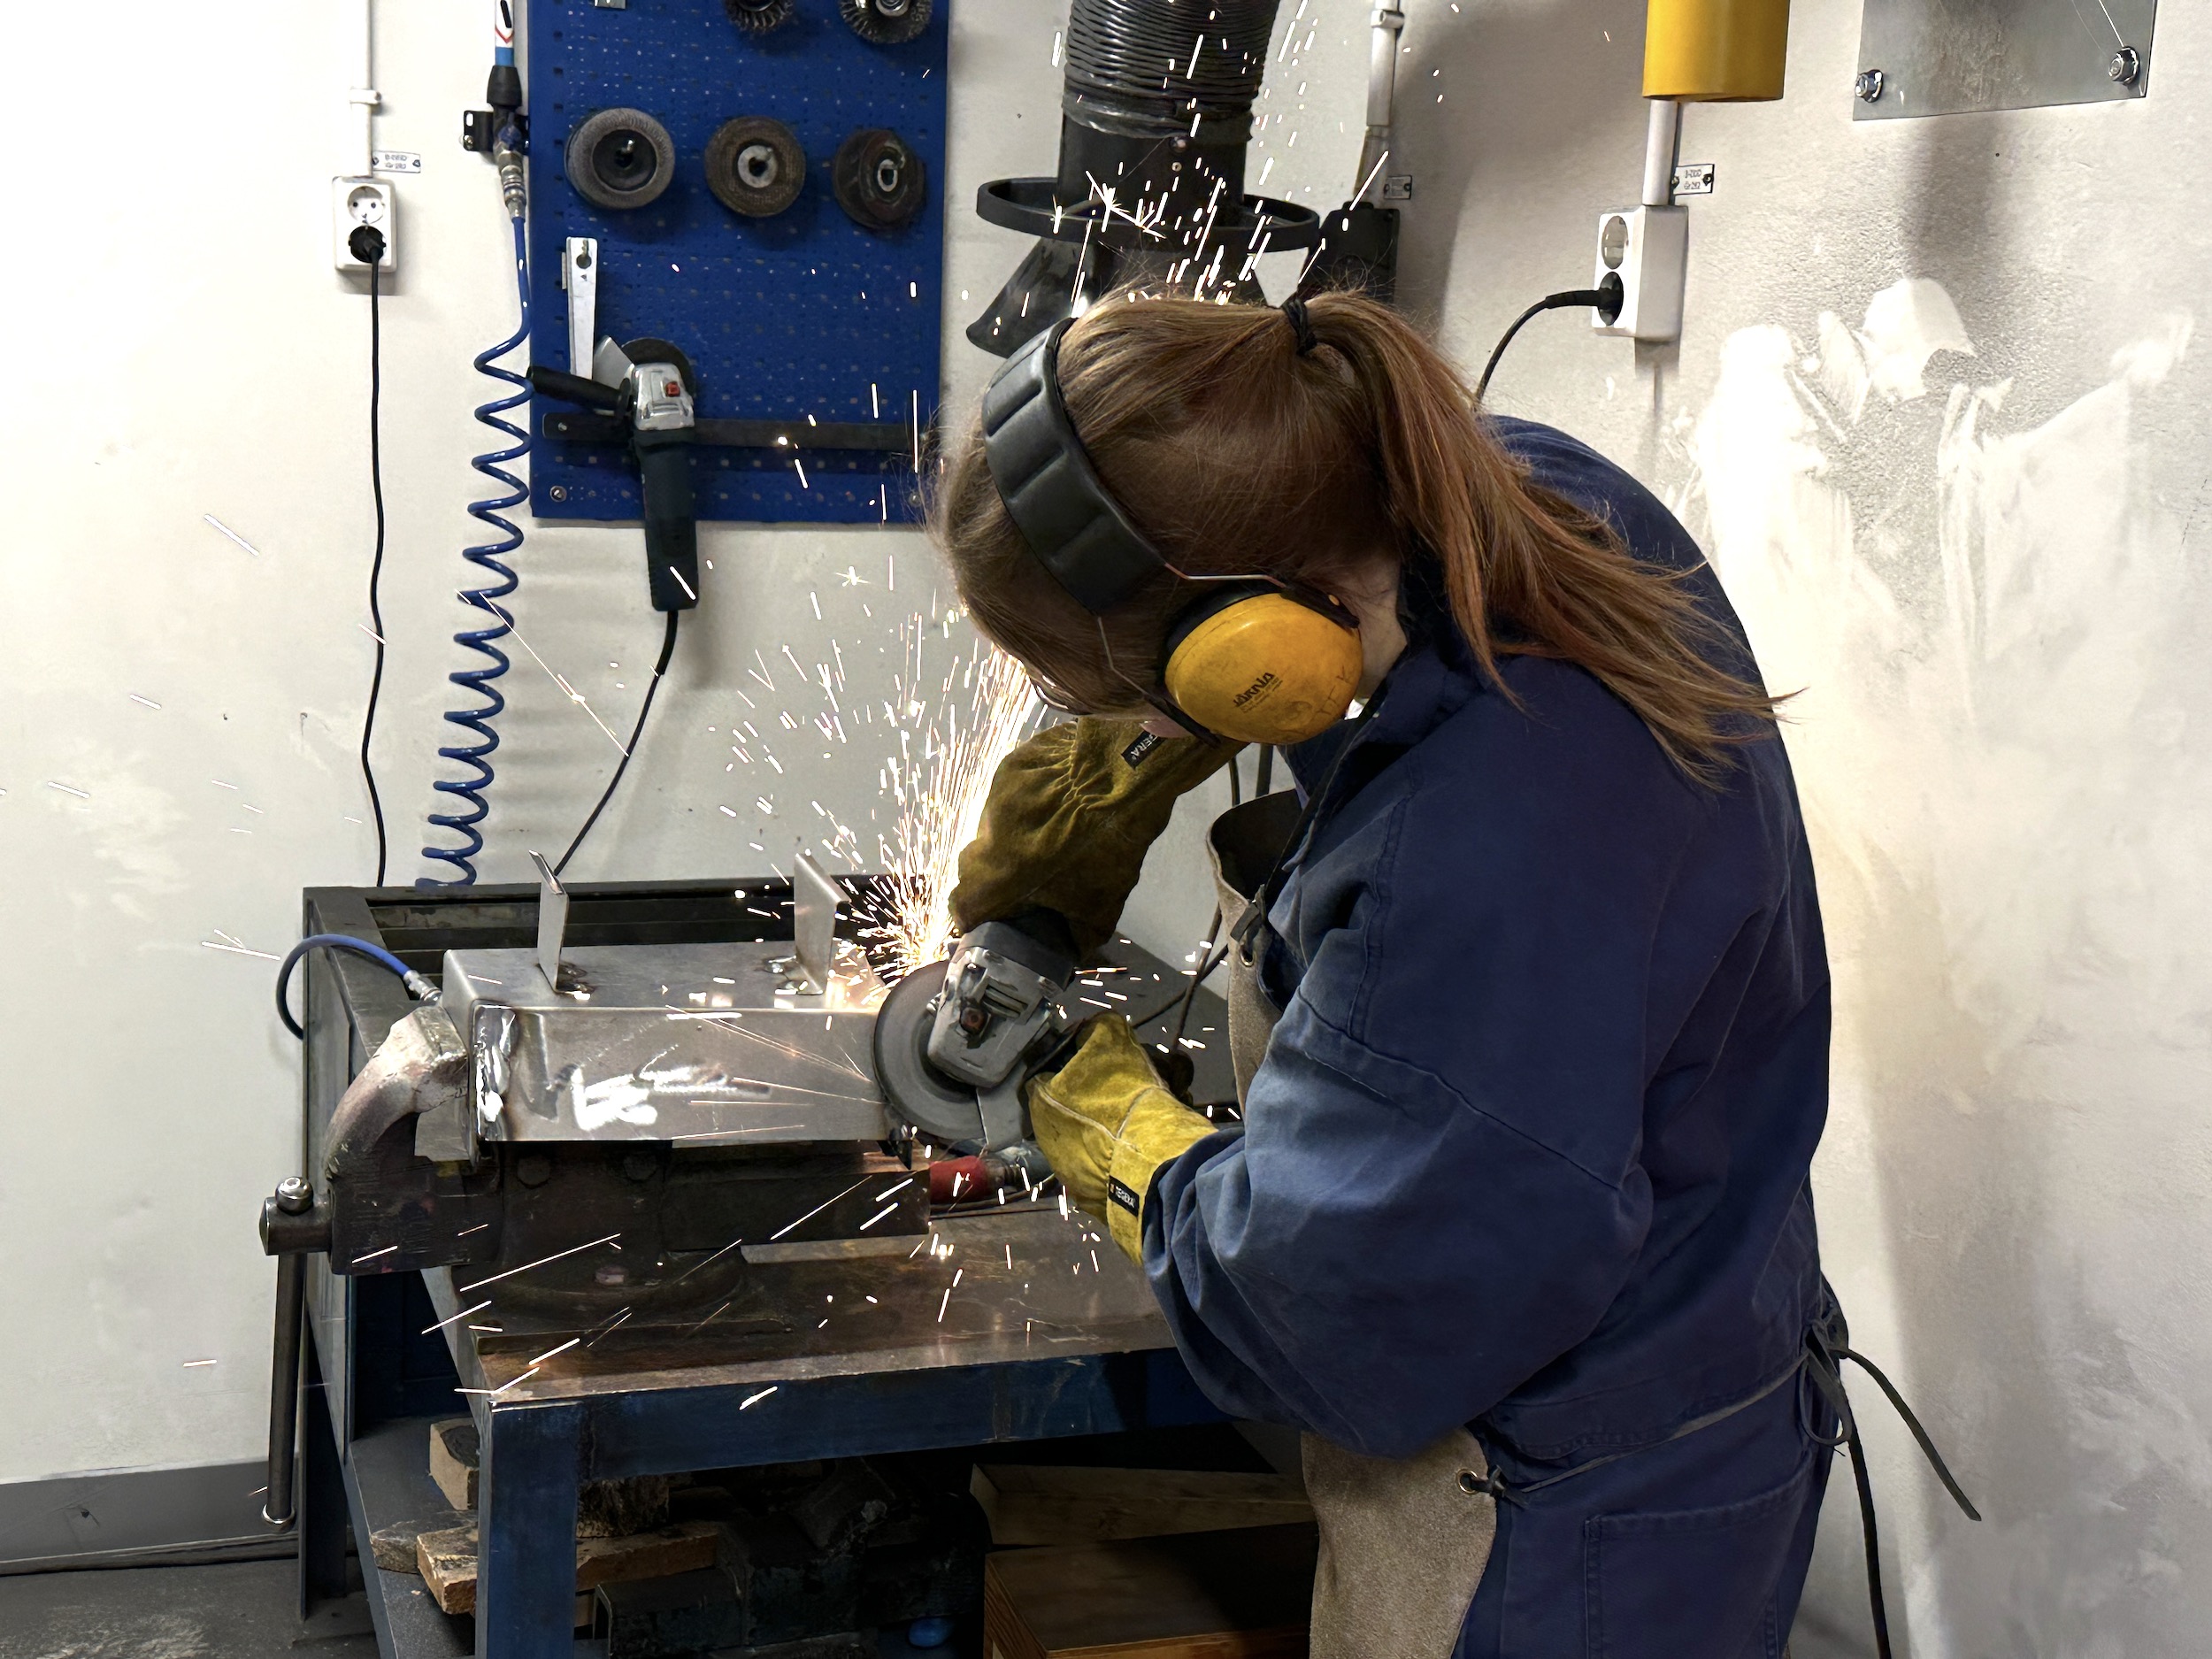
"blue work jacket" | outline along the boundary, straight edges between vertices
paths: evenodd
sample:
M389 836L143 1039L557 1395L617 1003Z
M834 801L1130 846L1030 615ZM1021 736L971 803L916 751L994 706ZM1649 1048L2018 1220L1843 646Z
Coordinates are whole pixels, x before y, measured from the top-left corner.
M1401 602L1410 641L1363 726L1343 725L1289 753L1301 787L1312 791L1342 756L1294 874L1272 909L1261 977L1283 1012L1248 1093L1241 1130L1214 1134L1162 1169L1144 1212L1144 1266L1195 1380L1228 1413L1298 1426L1366 1454L1407 1455L1463 1424L1515 1466L1563 1467L1657 1443L1791 1371L1822 1293L1808 1176L1828 1095L1829 980L1808 844L1783 744L1770 730L1738 749L1717 788L1686 779L1629 708L1582 668L1529 656L1501 659L1511 701L1479 672L1429 566L1416 561ZM1636 558L1681 569L1735 668L1755 673L1739 622L1687 532L1634 480L1561 433L1502 421L1493 430L1549 489L1610 519Z

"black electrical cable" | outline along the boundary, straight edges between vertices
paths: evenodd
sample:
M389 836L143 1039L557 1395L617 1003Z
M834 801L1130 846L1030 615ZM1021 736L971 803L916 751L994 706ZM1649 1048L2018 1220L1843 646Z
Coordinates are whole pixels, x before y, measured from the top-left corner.
M1624 292L1622 278L1609 272L1599 287L1588 289L1565 291L1548 295L1523 311L1503 333L1486 362L1476 388L1476 402L1480 404L1494 374L1511 342L1524 325L1545 311L1587 306L1601 312L1609 323L1619 314Z
M1203 961L1196 967L1180 1000L1181 1004L1170 1048L1179 1051L1198 989L1226 957L1227 947L1214 949L1223 919L1223 912L1217 905L1206 933Z
M618 786L637 748L658 687L670 665L677 637L680 611L668 611L664 641L630 737L609 784L559 861L552 867L557 877L562 873L596 822Z
M380 596L380 572L385 551L387 522L380 470L380 265L385 245L383 236L371 226L355 230L349 247L367 263L371 320L371 382L369 409L369 437L372 485L375 522L374 548L367 592L375 663L363 722L359 759L373 811L377 846L374 887L385 886L388 859L388 841L384 816L371 760L371 746L385 662L386 648Z

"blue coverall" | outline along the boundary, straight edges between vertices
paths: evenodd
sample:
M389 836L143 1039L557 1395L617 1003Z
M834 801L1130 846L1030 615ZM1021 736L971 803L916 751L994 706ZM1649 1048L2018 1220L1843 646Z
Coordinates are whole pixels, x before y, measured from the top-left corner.
M1362 1453L1402 1456L1466 1424L1509 1487L1587 1471L1499 1503L1497 1538L1458 1649L1468 1659L1742 1659L1780 1654L1802 1584L1830 1454L1816 1439L1833 1423L1797 1372L1806 1329L1824 1307L1808 1174L1826 1112L1830 986L1809 851L1785 750L1770 730L1739 749L1717 789L1686 779L1632 711L1581 668L1528 655L1501 659L1517 706L1480 677L1425 557L1409 565L1401 606L1409 641L1364 726L1342 725L1288 754L1302 788L1317 787L1348 742L1307 845L1262 932L1261 980L1283 1012L1248 1094L1242 1128L1213 1135L1162 1169L1145 1213L1144 1265L1194 1378L1231 1414L1302 1427ZM1545 487L1609 518L1636 558L1683 569L1732 667L1755 673L1739 622L1689 534L1654 496L1594 452L1548 427L1500 420L1492 429Z

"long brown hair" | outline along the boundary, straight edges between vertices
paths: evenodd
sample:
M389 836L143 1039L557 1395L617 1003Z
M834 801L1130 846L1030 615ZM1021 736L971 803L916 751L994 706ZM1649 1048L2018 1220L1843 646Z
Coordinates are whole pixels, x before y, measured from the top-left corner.
M1726 646L1673 569L1637 562L1604 519L1537 485L1474 417L1472 395L1453 365L1394 310L1354 294L1322 294L1307 303L1315 349L1301 355L1295 329L1279 309L1126 295L1101 302L1071 326L1059 347L1059 376L1068 412L1102 481L1172 566L1193 574L1258 572L1339 592L1381 554L1429 550L1440 564L1453 614L1486 680L1498 685L1498 658L1525 654L1566 660L1585 668L1641 717L1663 750L1691 777L1713 780L1729 745L1767 728L1776 701L1717 663ZM1132 708L1156 672L1165 627L1197 590L1165 571L1105 619L1103 631L1030 554L992 484L978 426L956 447L931 501L930 523L974 622L987 636L1089 707Z

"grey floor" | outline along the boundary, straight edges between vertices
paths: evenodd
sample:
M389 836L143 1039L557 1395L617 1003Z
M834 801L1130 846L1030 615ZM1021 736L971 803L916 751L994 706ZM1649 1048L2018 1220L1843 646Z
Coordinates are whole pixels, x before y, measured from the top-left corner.
M317 1659L373 1659L377 1652L365 1600L357 1595L319 1612L304 1627L296 1617L296 1566L290 1559L204 1565L0 1576L0 1659L272 1659L300 1654Z
M358 1594L321 1610L304 1627L296 1617L296 1567L288 1560L205 1565L0 1576L0 1659L273 1659L297 1655L308 1659L375 1659L377 1649L365 1598ZM926 1655L887 1632L881 1646L885 1659L959 1659L949 1646Z

